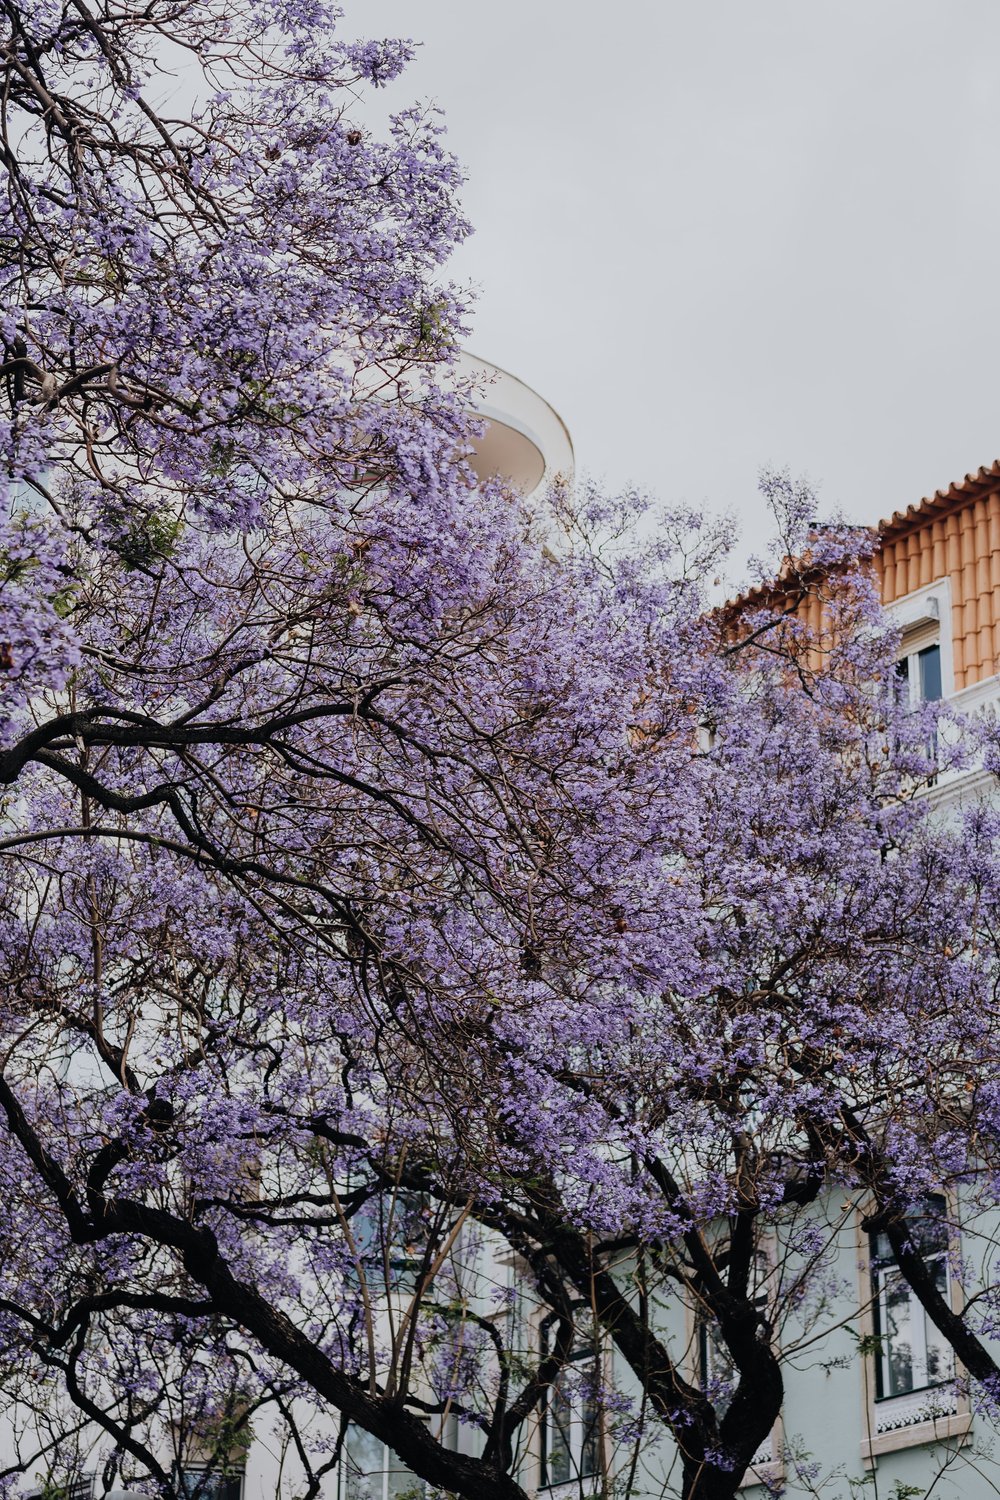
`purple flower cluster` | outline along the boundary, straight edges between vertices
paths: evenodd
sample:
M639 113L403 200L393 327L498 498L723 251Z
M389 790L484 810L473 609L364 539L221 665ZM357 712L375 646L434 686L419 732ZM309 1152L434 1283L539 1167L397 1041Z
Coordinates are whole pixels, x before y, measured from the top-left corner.
M467 307L439 269L467 229L437 119L404 110L378 142L355 120L354 88L391 80L409 57L408 43L341 44L321 0L264 0L239 12L219 0L150 0L145 7L17 5L0 271L6 393L0 444L7 476L0 553L0 974L0 1344L2 1368L61 1392L60 1463L74 1441L73 1403L104 1433L114 1474L170 1490L170 1444L231 1465L253 1423L289 1432L312 1496L341 1449L314 1414L341 1414L449 1493L521 1500L518 1468L556 1391L637 1442L674 1434L688 1497L732 1494L782 1406L782 1333L762 1299L815 1324L838 1291L827 1211L844 1200L895 1235L900 1267L940 1317L901 1224L926 1193L954 1187L972 1208L997 1199L1000 1131L995 986L1000 910L1000 823L987 807L936 820L925 792L944 774L998 763L994 731L933 707L904 713L893 690L895 641L877 610L867 533L814 523L811 496L781 475L764 478L780 538L740 611L708 609L725 533L688 513L653 515L637 495L555 492L544 520L501 483L477 484L466 462L472 433L450 371ZM989 1399L993 1288L947 1334ZM167 44L182 53L196 107L178 124L150 103ZM715 1324L732 1370L693 1383L684 1347L690 1312ZM471 1456L445 1442L454 1422L476 1434ZM774 1295L760 1266L777 1245L783 1266ZM582 1341L595 1374L570 1377Z

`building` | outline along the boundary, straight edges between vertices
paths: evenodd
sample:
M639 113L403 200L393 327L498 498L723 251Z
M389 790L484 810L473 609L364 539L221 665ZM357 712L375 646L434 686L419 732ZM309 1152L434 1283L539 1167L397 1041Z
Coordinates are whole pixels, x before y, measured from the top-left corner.
M842 1212L833 1200L815 1208L835 1247L835 1284L807 1360L789 1383L784 1416L760 1451L743 1487L754 1497L783 1486L790 1495L823 1494L827 1500L851 1500L868 1492L908 1500L984 1500L1000 1488L1000 1451L992 1454L993 1434L973 1413L950 1356L891 1263L879 1238L866 1235L856 1212ZM948 697L974 711L1000 699L1000 462L880 523L876 564L885 602L901 630L901 672L912 700ZM547 403L511 375L494 371L480 409L488 424L473 461L482 477L499 472L527 494L572 467L572 449L564 427ZM601 1491L603 1430L586 1386L570 1379L554 1390L523 1451L519 1477L529 1493L555 1500L585 1500ZM349 1434L343 1461L324 1481L323 1500L412 1500L424 1490L385 1445L358 1431ZM262 1431L232 1470L201 1486L195 1458L189 1473L191 1494L211 1500L270 1500L298 1493L294 1463ZM706 1384L725 1378L725 1355L691 1313L675 1307L673 1333L687 1350L689 1377ZM548 1332L519 1301L519 1269L486 1246L469 1273L506 1287L524 1338L541 1345ZM642 1459L631 1494L651 1499L671 1496L671 1445L665 1443ZM929 1200L920 1233L925 1255L941 1285L957 1297L939 1224L940 1203ZM975 772L941 782L934 794L939 800L979 794ZM592 1345L583 1345L570 1363L582 1375L610 1355ZM84 1475L70 1500L89 1500L94 1483ZM472 1440L454 1424L444 1434L458 1446ZM1000 1224L976 1227L992 1247ZM761 1269L759 1296L768 1298L770 1267Z
M822 1495L827 1500L858 1500L866 1494L900 1500L984 1500L1000 1491L1000 1441L989 1421L973 1412L969 1393L951 1352L900 1275L882 1235L866 1233L857 1204L844 1204L832 1193L809 1210L830 1244L829 1295L815 1323L791 1313L786 1329L806 1350L787 1382L784 1411L741 1486L752 1500L778 1491L793 1496ZM1000 705L1000 461L879 522L874 564L884 604L900 631L899 676L911 703L946 698L970 714ZM583 1500L612 1493L623 1472L586 1385L571 1376L562 1389L555 1389L522 1455L519 1480L537 1500ZM950 1266L956 1249L945 1220L962 1225L962 1203L931 1195L914 1230L937 1283L958 1308L962 1294ZM411 1491L412 1480L359 1433L353 1473L345 1467L337 1500L386 1500ZM664 1316L664 1330L685 1350L687 1377L706 1386L726 1378L726 1355L690 1311L676 1306ZM645 1455L636 1470L630 1496L666 1500L678 1493L669 1440ZM994 1222L967 1224L960 1248L962 1257L989 1277L1000 1232L1000 1205ZM969 770L941 775L931 794L939 807L985 793L986 773ZM609 1384L627 1389L630 1381L609 1352L593 1345L577 1350L572 1370L602 1367ZM547 1330L522 1309L525 1342L543 1346ZM495 1262L489 1278L506 1279L513 1297L518 1296L517 1268ZM759 1296L763 1304L773 1294L774 1258L760 1270ZM801 608L818 613L819 601L809 596ZM470 1441L456 1430L455 1442Z

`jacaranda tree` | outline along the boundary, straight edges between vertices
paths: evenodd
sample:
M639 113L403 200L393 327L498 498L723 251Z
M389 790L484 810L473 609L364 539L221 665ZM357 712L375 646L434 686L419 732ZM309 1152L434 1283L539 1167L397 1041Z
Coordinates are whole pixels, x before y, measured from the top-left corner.
M721 534L681 514L627 540L641 506L555 492L543 513L471 472L464 396L451 367L466 308L439 269L466 229L435 117L405 110L373 140L358 99L402 70L407 45L340 42L325 0L3 1L3 502L0 506L0 1111L0 1377L11 1425L8 1485L29 1465L64 1477L97 1432L106 1482L173 1494L191 1452L218 1473L265 1420L278 1424L312 1500L355 1429L386 1443L421 1480L469 1500L521 1500L545 1407L572 1397L599 1413L601 1461L591 1485L628 1494L641 1445L662 1432L675 1447L674 1494L730 1497L780 1411L796 1320L823 1284L824 1245L813 1210L835 1190L890 1234L899 1265L989 1400L995 1386L988 1295L965 1317L946 1307L906 1234L906 1210L942 1183L995 1198L997 826L987 810L935 823L920 789L971 751L961 727L902 713L867 566L871 538L845 529L804 535L808 499L780 479L769 482L797 564L735 614L708 608ZM669 1321L677 1308L711 1328L727 1373L706 1384ZM763 1244L781 1246L782 1296L760 1298ZM806 629L803 602L821 595L823 632ZM573 1393L579 1348L594 1354Z

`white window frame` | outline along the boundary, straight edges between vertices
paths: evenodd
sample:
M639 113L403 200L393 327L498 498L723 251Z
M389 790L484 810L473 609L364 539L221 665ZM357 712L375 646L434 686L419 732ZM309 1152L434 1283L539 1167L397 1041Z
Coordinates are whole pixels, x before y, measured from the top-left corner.
M390 1480L395 1473L411 1481L406 1487L411 1490L424 1488L423 1483L402 1461L385 1442L378 1445L381 1450L381 1462L377 1469L349 1471L345 1460L347 1455L343 1452L337 1466L337 1500L348 1500L348 1485L351 1479L367 1480L370 1500L391 1500L389 1488ZM373 1443L378 1444L378 1439L372 1439Z
M952 642L952 607L950 578L942 577L886 606L886 615L902 635L899 659L917 657L920 651L933 644L940 645L942 700L952 697L955 691ZM916 694L915 661L908 671L912 703L916 706L921 700Z
M873 1272L870 1234L862 1227L866 1212L860 1208L856 1217L860 1302L860 1330L865 1350L862 1359L862 1428L861 1457L867 1467L874 1468L880 1455L952 1439L964 1443L973 1424L969 1398L961 1364L956 1360L951 1378L893 1396L880 1396L878 1370L880 1355L875 1346L879 1326L875 1316L876 1284ZM953 1310L960 1313L962 1304L961 1288L949 1268L946 1295ZM947 1220L952 1227L956 1222L956 1205L951 1194L942 1192ZM911 1301L926 1321L926 1312L911 1292Z
M897 656L897 669L905 661L907 668L906 679L908 701L905 706L917 708L927 701L942 701L945 696L944 689L943 654L939 636L935 635L925 640L921 637ZM939 673L941 680L941 693L937 699L926 699L921 690L921 673L920 666L921 658L929 649L937 649L939 656Z
M88 1470L80 1474L74 1479L69 1479L64 1488L65 1500L93 1500L97 1486L98 1472ZM46 1486L33 1488L22 1493L22 1500L43 1500L48 1491Z
M245 1467L238 1467L229 1468L225 1465L213 1465L192 1461L178 1464L176 1470L177 1477L176 1486L180 1491L184 1475L208 1475L210 1487L203 1491L200 1500L214 1500L212 1487L218 1484L238 1482L238 1500L243 1500L245 1492L245 1482L246 1478Z
M911 1399L944 1386L955 1386L955 1364L953 1351L947 1350L948 1371L942 1377L931 1379L928 1370L928 1314L892 1260L887 1258L872 1264L872 1280L873 1322L882 1346L875 1351L877 1405L887 1409L891 1403L921 1404ZM888 1292L893 1283L899 1288L906 1305L909 1336L909 1357L912 1383L910 1391L890 1392L885 1388L892 1382L891 1359L892 1352ZM949 1265L949 1250L946 1246L922 1257L925 1265L941 1265L944 1273L944 1293L947 1301L951 1301L952 1281ZM947 1203L942 1195L930 1195L942 1203L942 1219L947 1227Z
M563 1398L558 1388L561 1375L589 1362L595 1377L600 1375L600 1353L595 1340L577 1345L572 1352L546 1396L539 1427L539 1492L549 1496L582 1494L588 1480L601 1480L601 1435L600 1414L596 1401L582 1401L577 1393ZM564 1400L569 1408L568 1430L562 1429L567 1440L569 1474L564 1479L550 1479L548 1475L550 1433L553 1425L552 1409L555 1400ZM583 1467L587 1448L593 1446L593 1466L585 1471ZM543 1355L548 1335L542 1329Z
M780 1411L770 1431L754 1455L739 1485L740 1490L762 1485L774 1488L782 1484L785 1477L783 1420ZM688 1362L688 1377L697 1388L702 1389L706 1373L711 1377L712 1348L716 1346L709 1335L706 1321L700 1310L688 1307L688 1347L691 1352ZM763 1266L758 1282L760 1289L754 1299L757 1308L765 1308L773 1295L773 1280L775 1273L775 1249L773 1243L765 1242L757 1251Z

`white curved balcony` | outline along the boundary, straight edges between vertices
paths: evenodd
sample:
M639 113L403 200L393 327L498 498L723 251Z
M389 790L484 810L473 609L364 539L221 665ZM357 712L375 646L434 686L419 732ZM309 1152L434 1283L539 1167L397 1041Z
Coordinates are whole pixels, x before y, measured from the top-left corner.
M475 380L479 394L472 409L487 421L486 433L474 442L473 467L481 479L500 475L526 496L558 478L571 480L574 469L573 446L565 425L554 409L537 392L513 375L470 353L462 352L458 367L461 376Z

